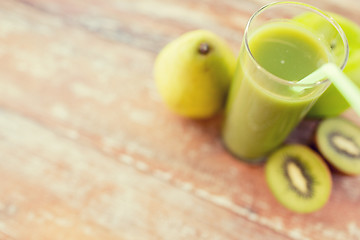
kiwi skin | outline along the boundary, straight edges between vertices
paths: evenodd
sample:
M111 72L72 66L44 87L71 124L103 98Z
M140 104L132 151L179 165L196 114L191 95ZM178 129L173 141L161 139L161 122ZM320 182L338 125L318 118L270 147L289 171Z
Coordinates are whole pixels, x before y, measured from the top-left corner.
M360 152L360 127L349 120L342 117L336 117L323 120L319 125L315 134L315 144L317 149L331 167L331 169L336 171L338 173L351 176L360 175L360 157L359 153L355 156L352 157L348 154L340 151L336 149L331 144L329 138L335 134L343 136L343 138L353 142Z
M278 202L291 211L299 213L309 213L314 212L322 208L327 203L331 193L332 187L332 180L330 171L327 165L320 155L305 145L296 144L292 144L283 147L271 154L266 163L265 169L266 181L271 192ZM292 165L290 170L289 162Z

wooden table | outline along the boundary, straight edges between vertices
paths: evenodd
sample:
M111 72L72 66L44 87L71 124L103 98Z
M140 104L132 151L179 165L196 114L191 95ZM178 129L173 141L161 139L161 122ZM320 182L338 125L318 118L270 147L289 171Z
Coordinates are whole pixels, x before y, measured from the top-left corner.
M155 88L152 75L154 59L161 48L184 32L200 28L211 30L226 39L237 54L246 22L252 13L269 1L263 0L200 0L196 1L136 0L2 0L0 4L0 137L0 239L21 240L63 239L70 240L100 239L151 240L204 239L208 240L247 239L302 239L360 239L360 177L348 177L333 172L333 190L329 203L320 211L305 215L292 213L277 203L266 186L263 166L250 166L238 161L225 151L219 138L220 116L204 121L187 120L170 113L163 104ZM315 1L317 7L342 14L360 24L360 4L357 0ZM360 124L359 118L350 109L345 116Z

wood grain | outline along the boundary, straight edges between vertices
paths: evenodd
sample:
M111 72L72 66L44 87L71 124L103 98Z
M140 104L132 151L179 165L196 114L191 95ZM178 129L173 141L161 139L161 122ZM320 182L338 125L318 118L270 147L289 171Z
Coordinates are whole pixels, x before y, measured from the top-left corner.
M360 177L348 177L333 172L334 189L328 204L320 212L304 215L291 213L278 204L267 189L262 166L250 166L236 160L224 150L219 135L222 115L203 121L194 121L180 118L168 111L159 98L152 79L152 66L157 53L167 42L192 29L203 28L213 31L227 40L236 54L240 44L244 27L251 14L268 1L207 0L197 1L123 0L102 1L10 0L0 2L0 137L0 173L4 180L0 182L0 239L184 239L360 239L360 211L357 206L360 200ZM356 0L338 1L316 1L316 6L345 15L360 24L359 15L360 5ZM299 134L290 138L291 142L307 142L311 137L309 128L314 128L314 122L308 120L303 122L296 131L308 133L299 138ZM359 119L351 109L344 115L360 125Z

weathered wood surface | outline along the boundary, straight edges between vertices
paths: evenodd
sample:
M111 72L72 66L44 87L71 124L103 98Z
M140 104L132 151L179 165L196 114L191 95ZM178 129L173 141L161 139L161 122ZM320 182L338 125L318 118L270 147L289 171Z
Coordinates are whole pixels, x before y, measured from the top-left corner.
M291 213L278 204L267 189L262 166L250 166L236 160L225 151L219 138L220 117L205 121L192 121L179 118L168 111L161 102L153 83L152 66L157 53L167 42L192 29L203 28L213 31L228 40L236 53L240 44L245 23L252 13L268 1L208 0L195 1L127 0L110 1L94 0L5 0L0 2L0 166L0 239L20 240L59 239L137 239L254 239L360 239L360 178L333 174L334 188L329 202L320 212L304 215ZM360 24L360 4L357 0L331 1L322 0L315 3L318 7L345 15ZM360 125L360 119L350 110L344 115Z

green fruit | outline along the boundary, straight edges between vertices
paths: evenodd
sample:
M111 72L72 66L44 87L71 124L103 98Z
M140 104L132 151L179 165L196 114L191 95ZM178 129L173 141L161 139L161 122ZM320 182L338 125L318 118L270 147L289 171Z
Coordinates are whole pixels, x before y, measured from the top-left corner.
M342 172L351 175L356 175L360 174L360 127L343 118L338 117L336 118L331 118L327 119L320 123L316 133L316 142L319 150L329 163L337 169Z
M346 75L360 87L360 28L357 24L342 16L333 13L329 13L342 28L348 40L349 46L349 57L348 62L344 70L343 70ZM332 84L318 100L309 112L307 117L321 118L338 116L346 110L350 106L339 91ZM320 31L329 33L330 31L334 31L334 29L327 28L323 18L321 18L314 14L307 13L297 17L295 20L305 25L311 29L315 29ZM331 45L338 46L342 45L333 41L328 43ZM340 39L336 40L340 42Z
M360 42L358 46L359 48L357 51L352 51L351 57L350 57L348 62L344 70L344 71L349 78L360 88L360 44ZM360 37L359 38L360 40Z
M165 46L159 54L155 62L154 71L154 76L158 90L163 100L170 109L179 115L191 118L207 118L212 116L218 112L223 106L233 74L235 69L236 61L234 54L225 41L213 33L205 30L197 30L186 33Z
M344 111L350 107L349 103L344 99L342 95L332 83L328 88L320 97L310 110L307 115L307 117L312 118L324 118L337 116L344 112Z
M295 144L286 146L278 150L271 155L268 160L265 167L267 184L275 197L283 206L295 212L302 213L308 213L316 211L326 204L330 196L332 185L332 181L329 169L320 156L309 148L303 145L299 145Z

